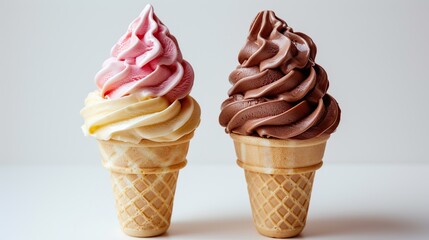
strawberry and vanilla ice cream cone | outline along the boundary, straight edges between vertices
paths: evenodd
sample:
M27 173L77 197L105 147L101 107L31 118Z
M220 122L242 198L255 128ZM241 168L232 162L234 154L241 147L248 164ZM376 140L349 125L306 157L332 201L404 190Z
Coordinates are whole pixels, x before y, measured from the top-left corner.
M98 89L88 95L81 113L85 121L82 127L85 134L96 138L99 143L103 166L111 172L112 184L116 199L117 214L123 231L131 236L144 237L160 235L167 231L170 222L177 179L179 170L185 166L189 143L200 121L200 106L189 94L193 85L194 73L190 64L183 59L177 40L155 14L152 5L147 5L141 13L129 26L127 31L112 48L110 57L104 62L101 70L96 74L95 78Z

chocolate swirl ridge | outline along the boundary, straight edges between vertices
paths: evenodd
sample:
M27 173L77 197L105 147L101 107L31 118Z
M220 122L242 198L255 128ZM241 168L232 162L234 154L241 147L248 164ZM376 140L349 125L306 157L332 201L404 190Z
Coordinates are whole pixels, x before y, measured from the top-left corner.
M294 138L297 139L306 139L316 137L322 134L330 134L336 130L340 120L340 109L335 99L326 93L318 102L315 106L308 101L304 100L294 104L280 99L274 100L261 98L257 99L246 99L241 95L234 95L224 101L219 119L220 124L226 127L226 133L236 133L242 135L258 135L262 137L284 139Z

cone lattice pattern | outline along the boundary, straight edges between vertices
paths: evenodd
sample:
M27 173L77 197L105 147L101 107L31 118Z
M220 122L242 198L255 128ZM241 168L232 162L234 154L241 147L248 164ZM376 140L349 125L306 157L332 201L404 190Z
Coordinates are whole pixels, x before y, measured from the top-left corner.
M174 196L178 175L178 171L165 173L155 174L142 174L144 175L133 174L111 173L113 189L116 197L116 202L118 217L123 229L127 234L135 236L152 236L164 233L169 228L172 211Z
M270 236L279 237L288 237L297 235L301 232L305 225L307 213L309 205L312 187L315 171L300 174L286 175L277 175L245 171L246 178L252 210L255 225L260 232Z

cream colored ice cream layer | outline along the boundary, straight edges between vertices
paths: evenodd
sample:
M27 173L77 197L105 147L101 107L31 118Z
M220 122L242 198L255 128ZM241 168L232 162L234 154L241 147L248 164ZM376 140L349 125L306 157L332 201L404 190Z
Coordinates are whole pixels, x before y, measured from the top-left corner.
M171 103L164 97L149 98L139 94L135 94L116 99L104 99L98 90L89 94L85 101L85 107L81 110L81 114L86 121L82 127L85 134L93 136L100 140L115 140L133 143L138 143L143 139L158 142L165 142L174 141L191 132L199 125L200 119L200 108L198 104L192 97L188 96L180 100L176 100Z

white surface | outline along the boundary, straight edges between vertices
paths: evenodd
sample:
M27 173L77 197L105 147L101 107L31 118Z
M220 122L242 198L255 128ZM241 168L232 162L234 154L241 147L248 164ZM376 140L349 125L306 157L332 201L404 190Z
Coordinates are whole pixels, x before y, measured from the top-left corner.
M1 77L0 100L2 104L0 122L0 143L2 147L0 163L49 163L82 164L99 158L92 139L85 140L79 128L83 121L79 113L86 95L96 87L93 78L109 54L110 49L148 2L152 3L158 16L178 39L184 57L193 65L196 76L192 94L200 103L202 110L202 121L193 142L189 157L203 163L228 163L234 154L232 145L217 122L221 102L226 98L229 87L228 75L236 66L238 52L245 42L250 24L259 10L272 9L297 31L302 31L312 37L318 47L317 62L327 70L331 82L329 91L338 101L343 110L342 121L337 132L332 139L326 156L332 162L427 162L426 149L429 132L429 100L427 93L429 86L427 67L429 52L429 1L404 0L390 1L374 1L370 0L354 1L331 0L317 1L283 1L273 0L255 1L243 0L191 1L187 0L117 1L93 0L58 1L54 0L16 0L12 1L0 1L0 61Z
M371 165L331 164L327 163L317 172L310 207L307 225L301 237L307 239L429 239L429 194L427 190L429 179L429 165ZM48 166L44 167L4 166L0 168L0 187L1 191L0 206L0 238L17 240L38 239L81 239L85 240L112 239L135 239L122 234L117 221L109 175L101 166L76 166L72 167ZM252 224L250 208L243 171L232 163L228 165L208 166L204 167L191 164L181 171L177 188L171 227L167 234L155 239L269 239L258 235Z

